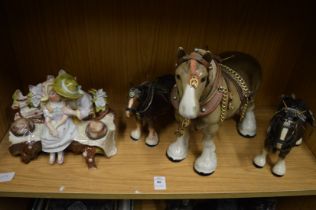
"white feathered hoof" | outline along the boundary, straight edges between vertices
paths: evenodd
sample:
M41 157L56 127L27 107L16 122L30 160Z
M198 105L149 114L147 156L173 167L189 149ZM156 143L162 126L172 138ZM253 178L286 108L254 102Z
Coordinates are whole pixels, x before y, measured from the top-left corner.
M130 136L132 140L136 141L140 139L141 135L141 134L140 130L136 129L134 130L132 130Z
M244 118L238 125L238 130L239 134L245 137L250 138L255 137L256 135L256 121L255 116L253 111L247 111Z
M281 177L285 175L286 171L286 167L285 162L284 160L279 160L281 161L278 161L276 165L272 168L272 171L273 175L278 176L276 177Z
M263 168L265 166L266 162L266 156L261 154L259 155L257 155L253 160L253 164L258 168Z
M169 145L166 155L167 154L168 159L174 162L179 162L185 159L187 155L188 150L187 146L186 146L177 141Z
M298 146L302 144L302 138L300 138L300 139L296 141L296 146Z
M154 146L158 145L159 141L158 135L154 135L150 136L147 136L145 140L146 145L150 147L154 147Z
M216 153L214 152L209 152L209 154L204 154L197 158L194 165L194 169L199 175L206 176L213 174L215 172L217 165L217 160Z

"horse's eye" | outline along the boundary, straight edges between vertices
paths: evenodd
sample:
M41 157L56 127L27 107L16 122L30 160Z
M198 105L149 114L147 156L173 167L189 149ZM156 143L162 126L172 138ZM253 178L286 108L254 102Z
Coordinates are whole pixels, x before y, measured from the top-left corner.
M206 76L202 78L201 81L201 82L205 82L206 80Z
M179 81L181 78L179 74L177 74L176 77Z

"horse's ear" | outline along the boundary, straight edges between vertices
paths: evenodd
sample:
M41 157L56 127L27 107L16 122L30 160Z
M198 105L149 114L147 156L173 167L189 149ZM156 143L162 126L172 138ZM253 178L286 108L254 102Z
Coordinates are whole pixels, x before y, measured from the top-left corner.
M181 47L179 47L177 53L177 58L178 60L185 56L186 54L185 50Z
M204 55L203 54L203 59L207 61L208 63L211 62L212 58L212 55L210 51L206 51Z

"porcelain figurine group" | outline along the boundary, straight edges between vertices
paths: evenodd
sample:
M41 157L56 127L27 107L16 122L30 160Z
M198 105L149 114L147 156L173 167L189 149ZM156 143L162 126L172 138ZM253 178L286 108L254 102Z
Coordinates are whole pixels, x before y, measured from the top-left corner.
M130 132L130 137L134 140L140 139L143 127L147 127L149 132L144 142L149 146L156 146L159 142L158 125L163 124L158 117L174 115L178 125L174 142L170 144L166 152L168 158L172 161L179 162L186 158L188 151L191 127L203 132L203 148L201 153L195 161L193 169L200 175L210 175L216 170L217 164L216 147L214 143L214 139L221 123L226 119L238 115L237 130L243 137L254 137L256 133L256 121L254 112L255 104L255 97L261 81L261 68L256 59L249 55L239 52L229 52L223 53L218 56L205 49L196 49L188 55L182 47L178 49L175 75L166 75L133 87L129 91L129 97L125 113L126 117L135 116L136 128ZM46 81L35 86L30 86L28 95L24 96L20 90L16 91L13 96L14 101L12 107L16 111L15 120L11 126L9 138L12 144L9 149L13 155L21 155L22 160L26 163L37 157L40 151L49 153L49 164L55 163L62 164L64 160L64 151L69 150L84 156L89 167L95 167L94 156L101 148L101 153L109 157L116 155L114 115L109 109L106 101L107 95L102 89L86 92L82 90L73 76L61 70L56 78L52 76L48 76ZM285 157L293 146L301 143L306 123L314 124L313 114L302 101L291 97L283 97L282 102L270 123L264 149L253 161L257 167L263 167L266 162L266 157L269 151L275 152L279 151L279 160L271 171L276 175L281 176L285 175Z
M57 163L64 164L64 151L67 149L77 153L81 153L86 159L88 167L96 167L94 156L98 147L104 154L109 157L116 154L114 115L110 111L106 101L107 95L102 89L87 92L83 91L73 76L61 70L56 78L53 76L48 76L46 81L35 86L30 86L28 95L24 96L20 90L16 90L13 96L13 102L12 109L16 111L15 120L11 126L9 134L9 139L11 143L9 150L14 155L21 155L22 161L26 163L37 157L40 151L42 151L49 154L49 164Z

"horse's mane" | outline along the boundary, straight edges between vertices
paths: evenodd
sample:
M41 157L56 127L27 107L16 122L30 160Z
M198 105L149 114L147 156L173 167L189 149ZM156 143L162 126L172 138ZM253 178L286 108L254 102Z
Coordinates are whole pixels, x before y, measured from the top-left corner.
M159 77L154 80L149 82L145 82L137 86L133 87L134 88L139 90L140 94L139 99L139 103L140 101L139 107L137 110L142 112L146 112L150 107L154 97L156 96L160 96L165 102L169 103L170 97L169 99L170 92L172 88L175 83L175 80L173 75L166 75Z

